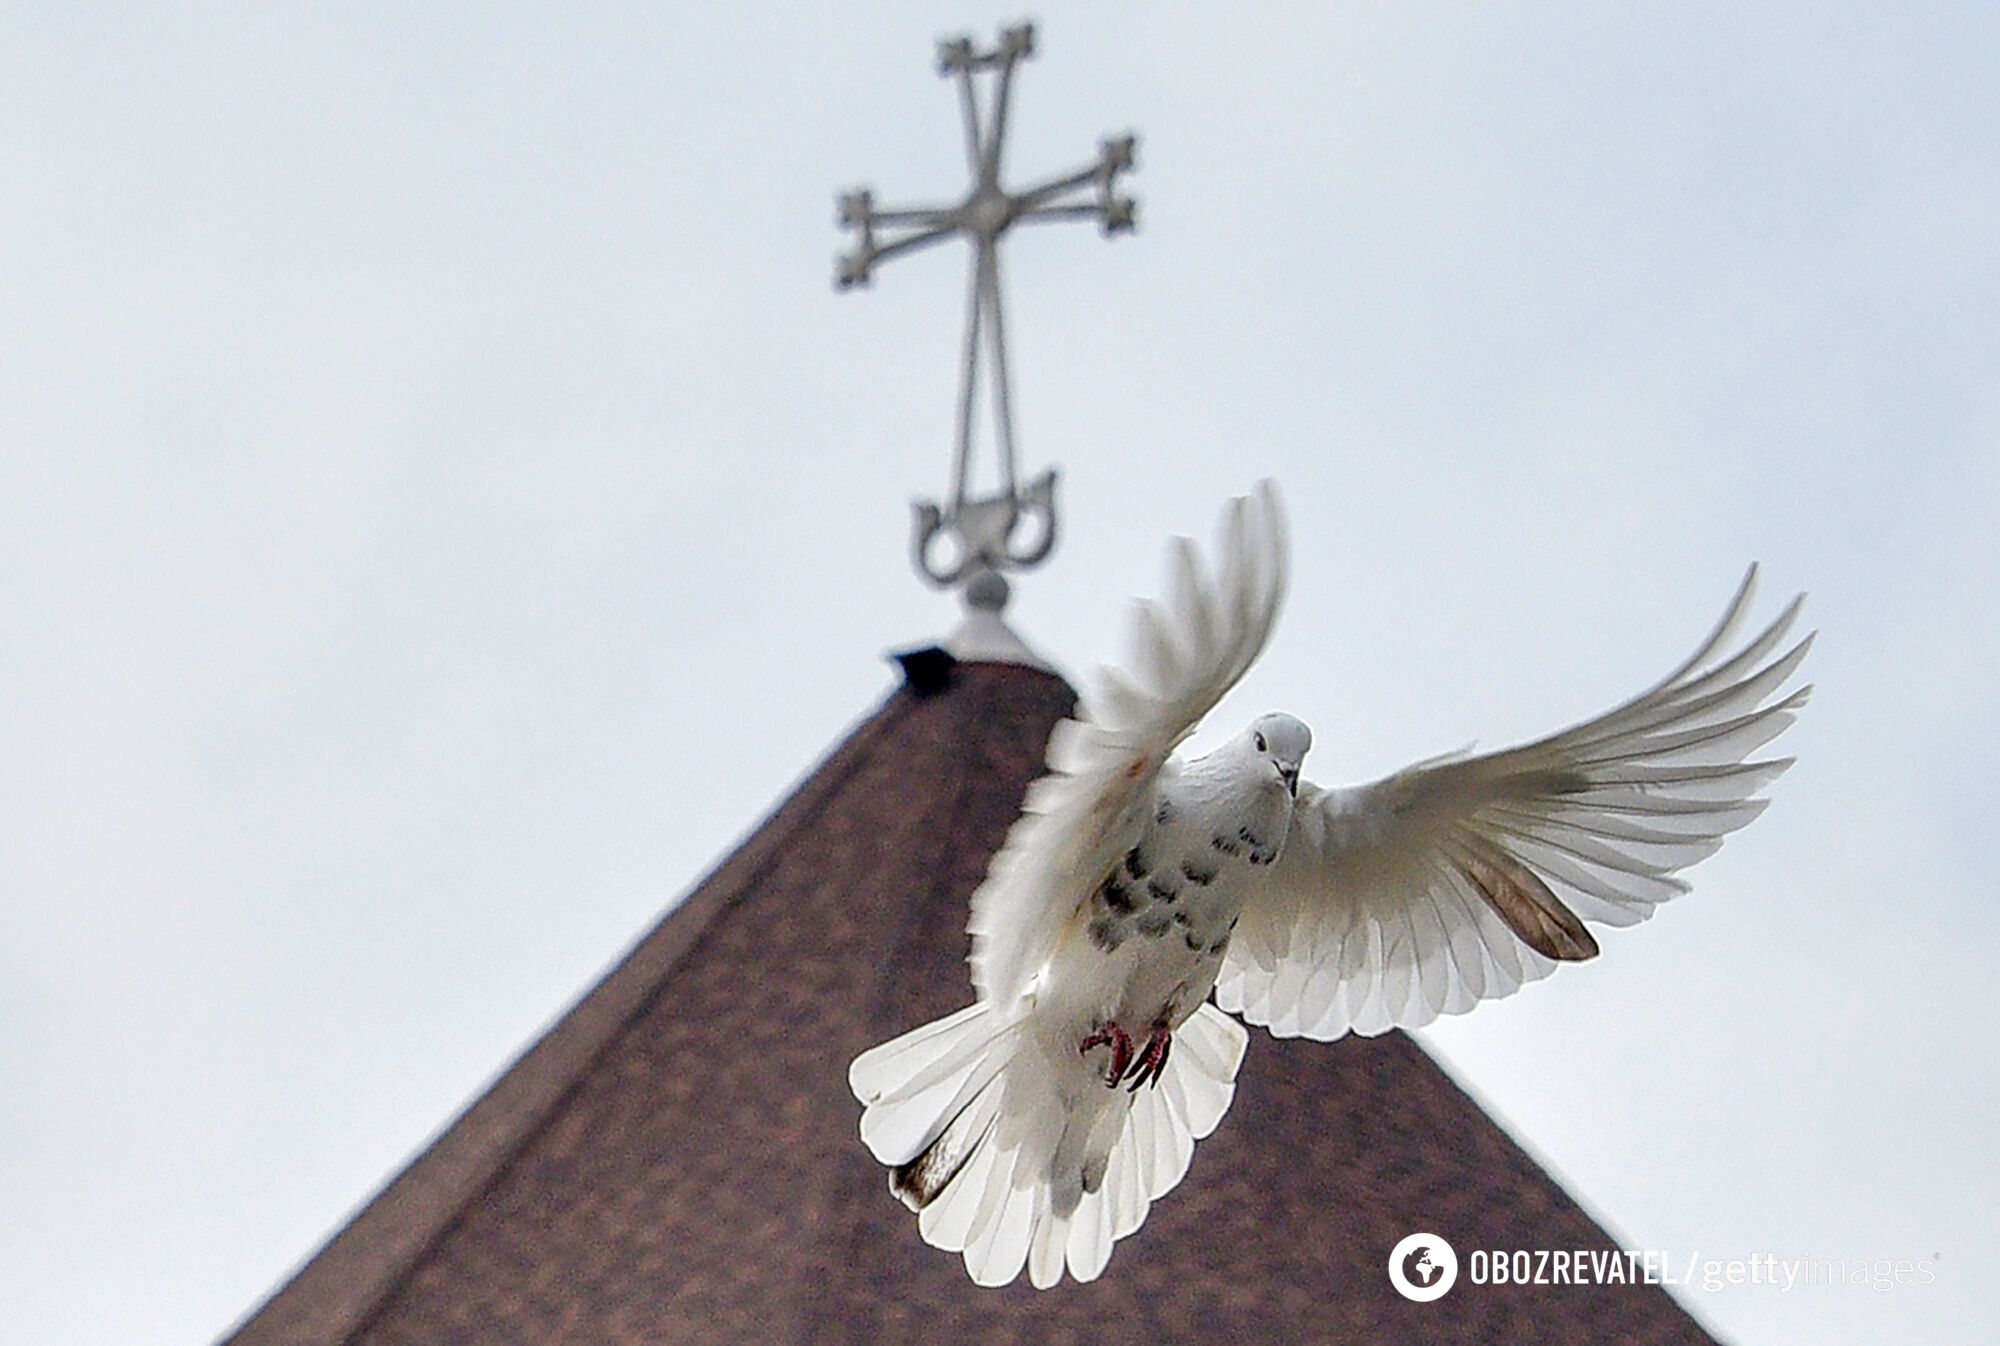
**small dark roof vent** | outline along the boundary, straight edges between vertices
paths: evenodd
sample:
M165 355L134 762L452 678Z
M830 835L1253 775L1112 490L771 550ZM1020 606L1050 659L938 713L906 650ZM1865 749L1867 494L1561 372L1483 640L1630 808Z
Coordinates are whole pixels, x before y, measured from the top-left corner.
M953 671L958 661L951 653L937 646L929 646L897 654L892 657L902 668L906 685L912 693L920 697L928 697L942 693L949 688Z

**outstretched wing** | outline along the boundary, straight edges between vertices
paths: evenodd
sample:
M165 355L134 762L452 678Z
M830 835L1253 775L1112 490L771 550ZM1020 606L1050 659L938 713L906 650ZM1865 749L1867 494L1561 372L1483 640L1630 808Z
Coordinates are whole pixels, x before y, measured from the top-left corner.
M1756 818L1768 801L1753 796L1790 765L1790 759L1746 760L1790 724L1812 689L1785 690L1812 642L1809 635L1778 654L1804 595L1733 656L1724 652L1749 609L1757 571L1752 566L1720 624L1693 656L1650 690L1602 716L1528 745L1484 756L1435 759L1366 786L1339 791L1302 786L1281 858L1245 908L1216 988L1218 1003L1281 1035L1322 1039L1424 1024L1547 975L1558 962L1590 958L1598 947L1585 923L1633 925L1689 886L1675 874L1718 849L1724 836Z
M1287 542L1276 485L1265 480L1251 497L1232 499L1223 516L1215 570L1205 567L1192 541L1177 537L1170 550L1171 592L1167 604L1137 603L1128 670L1100 669L1098 695L1086 699L1076 718L1057 723L1047 747L1049 773L1029 786L1022 813L971 902L972 979L982 1001L1012 997L1024 991L1080 913L1093 885L1139 839L1160 776L1174 750L1251 665L1268 639L1285 589Z

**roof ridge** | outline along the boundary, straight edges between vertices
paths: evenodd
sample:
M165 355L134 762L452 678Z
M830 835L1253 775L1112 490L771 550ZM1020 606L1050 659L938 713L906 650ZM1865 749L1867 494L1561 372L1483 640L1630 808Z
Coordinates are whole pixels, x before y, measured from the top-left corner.
M750 889L790 837L813 820L870 756L889 728L911 712L920 698L900 685L794 783L790 791L603 973L565 1006L394 1173L298 1264L252 1312L222 1335L223 1346L263 1346L268 1343L348 1341L368 1327L437 1242L549 1122L590 1066L646 1006L715 919Z

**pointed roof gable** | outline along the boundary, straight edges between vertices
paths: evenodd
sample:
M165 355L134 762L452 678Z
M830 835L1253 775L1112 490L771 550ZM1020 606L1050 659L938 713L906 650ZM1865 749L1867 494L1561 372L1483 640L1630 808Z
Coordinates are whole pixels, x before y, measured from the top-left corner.
M1390 1246L1417 1228L1441 1234L1457 1249L1610 1249L1611 1239L1407 1037L1281 1043L1255 1032L1230 1115L1096 1284L978 1290L954 1256L927 1247L859 1140L844 1071L856 1052L967 1001L965 905L1039 768L1046 735L1075 699L1055 674L1010 663L959 663L937 651L906 662L909 679L615 968L227 1340L230 1346L587 1342L1157 1342L1164 1339L1381 1342L1416 1340L1706 1342L1711 1339L1658 1287L1459 1287L1432 1305L1402 1301L1383 1271Z

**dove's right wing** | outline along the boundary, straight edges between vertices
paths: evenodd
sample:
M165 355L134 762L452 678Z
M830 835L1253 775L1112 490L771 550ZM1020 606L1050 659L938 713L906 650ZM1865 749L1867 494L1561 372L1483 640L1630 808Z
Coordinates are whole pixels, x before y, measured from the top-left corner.
M1171 548L1171 596L1166 606L1142 601L1136 608L1129 672L1099 670L1100 694L1054 728L1046 753L1049 773L1029 786L1020 817L971 902L972 980L981 1001L1011 998L1026 990L1086 906L1091 890L1141 835L1161 772L1176 748L1251 665L1266 643L1284 593L1287 561L1284 521L1275 485L1265 480L1251 497L1232 499L1223 517L1217 570L1206 569L1192 541L1178 537Z
M1746 760L1790 723L1811 689L1785 690L1810 645L1810 636L1778 653L1800 605L1797 600L1741 650L1724 658L1723 647L1748 611L1755 573L1752 567L1723 621L1692 657L1655 687L1604 715L1534 743L1489 755L1433 759L1361 788L1329 791L1303 784L1283 853L1246 905L1216 988L1218 1004L1283 1036L1335 1037L1424 1024L1547 975L1558 962L1591 957L1598 947L1582 921L1618 926L1635 923L1688 886L1675 873L1707 855L1764 808L1757 794L1790 760Z

